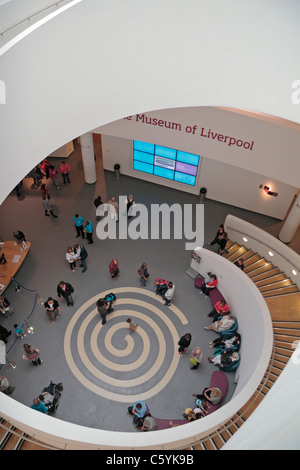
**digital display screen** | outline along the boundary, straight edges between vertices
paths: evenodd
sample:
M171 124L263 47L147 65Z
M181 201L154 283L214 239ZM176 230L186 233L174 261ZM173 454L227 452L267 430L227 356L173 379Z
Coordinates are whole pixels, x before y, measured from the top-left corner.
M193 154L162 146L140 141L133 141L133 169L139 171L176 181L181 183L194 186L196 184L196 180L200 156Z

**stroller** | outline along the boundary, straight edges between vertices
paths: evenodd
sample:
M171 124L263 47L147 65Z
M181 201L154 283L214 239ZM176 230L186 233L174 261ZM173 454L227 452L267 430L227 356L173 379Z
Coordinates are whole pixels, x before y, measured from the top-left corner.
M63 383L61 382L57 384L55 384L51 381L48 387L44 387L41 394L40 393L39 399L45 404L48 409L48 413L55 412L57 409L60 396L61 398L61 393L63 390Z

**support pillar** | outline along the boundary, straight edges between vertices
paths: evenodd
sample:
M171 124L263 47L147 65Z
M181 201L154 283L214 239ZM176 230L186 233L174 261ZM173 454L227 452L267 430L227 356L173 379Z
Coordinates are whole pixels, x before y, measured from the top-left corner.
M96 171L95 158L94 151L93 136L91 132L90 132L80 136L81 149L84 174L85 182L91 184L95 183L97 179L96 175Z
M279 234L279 238L282 242L287 243L289 243L292 239L296 232L300 224L300 191L295 201L281 230Z

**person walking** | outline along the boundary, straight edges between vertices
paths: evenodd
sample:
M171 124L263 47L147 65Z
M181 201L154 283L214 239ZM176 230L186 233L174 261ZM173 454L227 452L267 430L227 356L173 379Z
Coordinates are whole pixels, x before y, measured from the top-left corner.
M61 313L60 307L58 301L54 299L51 297L50 296L44 305L44 308L45 306L47 316L51 319L53 326L55 323L55 319L59 319L59 317Z
M188 352L187 348L188 348L191 342L192 336L190 333L186 333L186 334L182 336L178 342L179 347L178 350L180 356L184 355L181 353L185 352Z
M87 220L84 225L83 228L83 232L85 233L88 240L88 244L92 244L93 242L93 226L91 221L89 220Z
M196 370L201 363L203 358L203 353L200 347L195 347L192 351L190 361L193 365L192 364L191 370Z
M79 268L76 267L76 257L73 248L69 246L67 249L66 256L66 260L68 261L70 268L72 272L77 272L75 271Z
M73 218L73 220L75 224L76 234L77 232L76 238L80 236L81 235L84 240L84 231L83 233L84 219L79 214L75 214Z
M76 244L75 243L74 248L75 259L81 261L81 263L80 267L83 267L82 273L86 272L87 268L87 265L86 260L88 256L88 253L86 249L83 244Z
M54 214L51 207L50 202L50 194L46 184L43 183L41 186L41 190L42 194L43 204L45 211L45 216L50 216L50 214L54 217L55 218L57 218L57 215ZM49 215L48 210L50 213Z
M109 271L112 278L112 279L116 280L119 273L118 260L114 258L110 263L109 266Z
M168 284L168 289L164 294L163 299L165 300L165 304L163 305L170 306L171 304L171 300L174 294L175 288L175 284L174 286L173 282L169 281Z
M44 361L41 359L40 359L39 355L40 351L37 348L27 344L24 344L23 347L24 347L23 356L23 360L30 360L34 366L41 365L42 365Z
M74 293L74 289L72 285L70 283L62 281L61 280L57 287L57 291L58 297L62 297L61 296L67 301L67 306L73 306L73 298L72 294Z
M69 174L70 172L70 166L64 161L61 162L60 168L61 174L63 178L63 184L67 184L66 183L67 180L69 184L70 182Z

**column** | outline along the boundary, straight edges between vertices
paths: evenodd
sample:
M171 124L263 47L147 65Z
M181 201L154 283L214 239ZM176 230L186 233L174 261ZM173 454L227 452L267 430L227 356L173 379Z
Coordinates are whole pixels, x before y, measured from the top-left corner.
M289 243L292 239L296 232L300 224L300 191L295 201L281 230L279 234L279 238L282 242L287 243Z
M91 184L95 183L97 178L96 175L96 171L94 151L93 138L91 131L81 136L80 137L81 150L85 181L87 183Z

